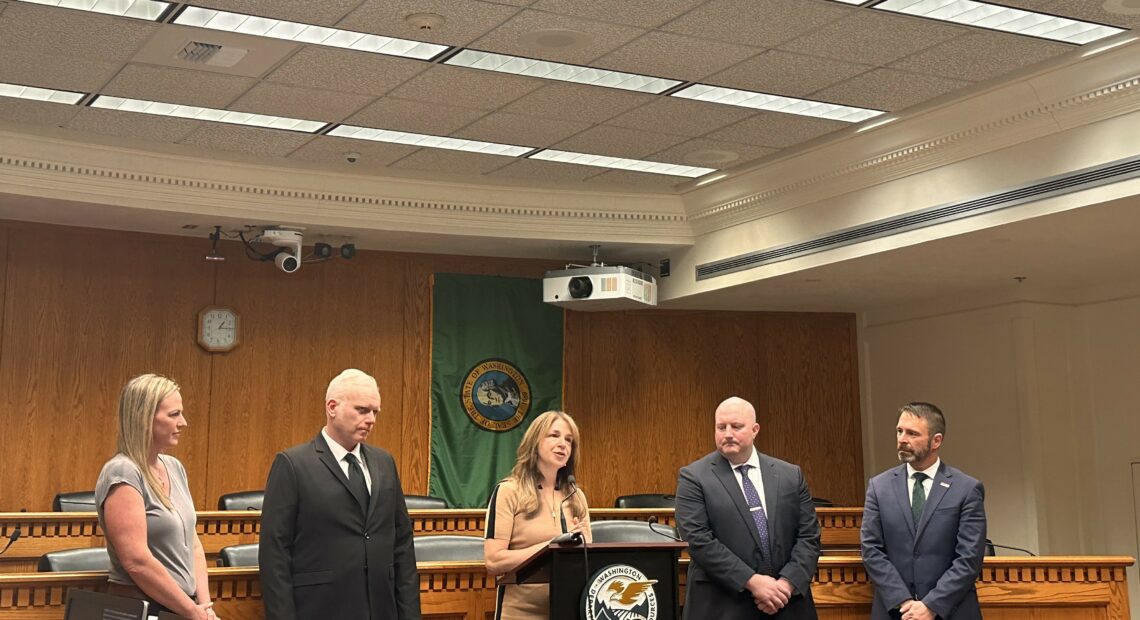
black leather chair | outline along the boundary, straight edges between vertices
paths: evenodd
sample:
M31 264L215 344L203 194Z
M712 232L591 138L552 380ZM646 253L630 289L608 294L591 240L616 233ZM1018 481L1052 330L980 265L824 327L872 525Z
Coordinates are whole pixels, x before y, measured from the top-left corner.
M415 536L413 540L416 558L417 562L466 561L477 561L482 562L484 558L483 538L476 536L446 535Z
M812 497L811 500L814 507L834 507L835 503L828 499L816 497Z
M235 510L256 510L260 511L262 507L264 494L264 490L255 490L253 491L248 491L228 493L220 496L218 503L218 509L226 511Z
M42 572L104 571L110 570L110 560L108 550L104 547L68 549L50 552L40 556L37 566L37 571Z
M438 510L451 508L445 499L435 497L422 495L406 495L404 496L408 510L418 509L416 510Z
M55 512L92 512L96 511L95 500L95 492L93 491L84 491L61 493L57 494L53 499L52 505Z
M671 508L675 507L675 495L667 494L636 494L619 496L615 501L614 508Z
M251 567L259 565L259 545L256 543L236 545L223 547L219 553L219 565L225 567Z
M630 543L651 542L666 542L677 537L675 528L662 524L654 524L651 529L649 523L641 521L617 520L606 520L604 521L591 521L590 527L594 543L611 542L626 542Z

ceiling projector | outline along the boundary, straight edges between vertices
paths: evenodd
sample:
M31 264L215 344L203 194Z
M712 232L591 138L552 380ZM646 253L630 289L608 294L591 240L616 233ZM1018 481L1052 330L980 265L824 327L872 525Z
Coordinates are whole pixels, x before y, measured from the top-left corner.
M543 283L543 302L574 310L597 311L634 309L657 306L657 286L654 278L647 274L624 266L592 266L545 272Z

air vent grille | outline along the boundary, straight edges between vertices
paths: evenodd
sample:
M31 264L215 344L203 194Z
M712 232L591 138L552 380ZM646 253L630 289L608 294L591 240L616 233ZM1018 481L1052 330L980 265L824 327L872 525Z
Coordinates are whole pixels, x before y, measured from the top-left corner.
M217 54L222 49L221 45L191 41L176 54L177 58L187 62L203 64L207 62Z

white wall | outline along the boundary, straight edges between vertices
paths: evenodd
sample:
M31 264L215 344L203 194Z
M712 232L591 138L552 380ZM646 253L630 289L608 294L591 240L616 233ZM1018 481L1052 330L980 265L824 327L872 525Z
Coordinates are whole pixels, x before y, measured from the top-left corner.
M947 417L948 431L942 454L945 461L984 481L990 540L1047 555L1139 555L1131 463L1140 461L1140 288L1132 284L1098 289L1094 299L1087 293L1066 295L1067 299L1007 301L957 299L862 314L860 336L867 477L897 464L893 446L897 407L911 400L926 400L941 406ZM1128 570L1133 615L1140 618L1140 591L1135 567Z

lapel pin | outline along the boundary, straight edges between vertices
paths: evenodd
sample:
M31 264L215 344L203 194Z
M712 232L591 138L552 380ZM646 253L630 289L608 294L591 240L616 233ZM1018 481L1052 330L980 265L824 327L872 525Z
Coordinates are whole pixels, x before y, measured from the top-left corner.
M942 481L944 482L940 482L940 484L942 487L949 488L950 486L950 484L946 482Z

